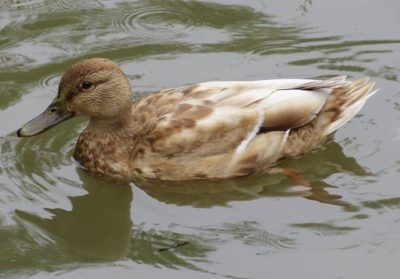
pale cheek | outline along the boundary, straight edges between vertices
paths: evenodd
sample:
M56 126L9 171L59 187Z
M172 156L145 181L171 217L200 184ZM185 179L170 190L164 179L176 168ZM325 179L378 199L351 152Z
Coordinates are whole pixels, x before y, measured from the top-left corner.
M73 112L77 115L85 115L89 113L87 105L82 105L82 103L81 101L76 99L72 102L67 103L66 106L67 110L71 112Z
M66 104L66 109L71 112L77 112L76 109L76 107L74 103L66 103L65 106Z

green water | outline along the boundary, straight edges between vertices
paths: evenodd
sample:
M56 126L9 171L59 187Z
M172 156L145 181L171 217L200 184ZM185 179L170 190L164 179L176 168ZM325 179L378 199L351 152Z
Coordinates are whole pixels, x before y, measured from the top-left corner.
M0 5L0 278L283 278L386 278L398 278L400 250L400 81L400 2L396 0L371 1L359 0L315 1L245 0L174 1L164 0L134 1L4 0ZM43 110L57 92L57 85L64 68L80 59L99 56L110 58L119 63L131 81L136 98L161 89L208 80L252 80L274 78L321 78L344 74L353 79L369 75L381 90L368 101L361 113L335 135L335 141L314 152L299 158L285 161L280 165L297 169L313 185L311 194L280 175L256 176L232 180L173 184L167 183L116 185L91 176L79 168L71 156L77 136L85 124L85 119L74 119L34 138L18 139L15 130Z

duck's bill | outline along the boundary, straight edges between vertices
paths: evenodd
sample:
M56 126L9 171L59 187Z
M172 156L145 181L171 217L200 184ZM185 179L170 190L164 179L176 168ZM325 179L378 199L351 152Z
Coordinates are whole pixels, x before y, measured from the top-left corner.
M34 136L43 132L60 123L69 119L75 115L73 113L69 112L64 108L59 105L58 102L53 102L44 112L35 118L24 125L16 132L19 137L27 137Z

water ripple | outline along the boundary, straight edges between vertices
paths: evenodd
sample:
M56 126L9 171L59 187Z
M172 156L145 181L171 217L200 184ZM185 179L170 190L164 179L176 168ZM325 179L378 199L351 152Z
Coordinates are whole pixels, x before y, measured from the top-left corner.
M268 248L268 250L273 249L281 250L282 249L293 249L296 247L296 243L295 239L273 233L268 232L260 227L256 222L250 221L239 222L241 223L231 224L225 224L223 228L206 228L205 231L215 234L222 238L226 238L228 235L234 239L241 241L245 244L250 246L263 247Z
M39 0L6 0L4 7L4 9L19 10L36 10L42 7L46 10L50 9L59 11L73 10L81 8L94 7L99 7L103 6L97 1L84 1L80 2L71 0L57 0L53 1Z
M21 1L11 0L7 0L5 4L8 2L10 7L13 9L17 9L24 8L32 9L45 4L45 0L27 0ZM6 7L8 6L6 5L5 5Z
M57 1L53 1L50 3L50 7L54 10L59 11L70 11L77 10L81 9L81 10L85 9L96 8L100 8L104 6L98 1L84 1L64 0L59 0Z
M69 169L74 167L71 157L71 151L75 142L70 138L71 131L59 130L56 134L46 136L36 139L18 140L15 135L10 135L0 139L0 150L2 154L0 161L0 168L7 178L8 182L1 185L0 190L3 198L0 201L0 208L4 208L8 214L7 219L12 218L14 209L24 210L43 216L49 214L43 208L66 207L70 206L67 196L71 195L73 196L82 192L80 188L81 183L75 173Z
M18 53L2 53L4 54L0 54L0 72L1 70L1 69L10 67L19 66L23 65L27 63L33 62L34 61L30 58L22 54Z
M195 19L189 15L181 11L168 8L154 7L143 7L128 13L121 17L120 21L113 23L117 28L121 28L125 32L135 37L158 39L176 39L188 33L198 25Z
M60 81L60 75L58 74L51 74L53 75L48 75L41 78L38 82L38 87L46 91L53 92L57 89L59 81Z

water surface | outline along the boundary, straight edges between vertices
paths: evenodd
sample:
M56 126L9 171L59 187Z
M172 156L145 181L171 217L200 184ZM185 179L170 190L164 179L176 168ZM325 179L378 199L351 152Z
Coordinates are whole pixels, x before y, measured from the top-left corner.
M5 0L0 6L0 278L262 278L397 278L400 270L397 260L400 256L400 124L399 54L400 48L400 3L395 0L368 2L360 0L318 1L239 0L179 1L162 0L136 1ZM34 138L17 139L15 130L43 110L55 95L61 74L67 66L81 59L100 56L112 59L119 63L130 79L136 98L161 89L210 80L252 80L274 78L321 78L344 75L354 78L370 76L380 89L358 116L336 133L334 142L300 158L282 161L281 166L295 168L311 183L312 191L305 191L281 175L255 176L229 180L172 184L168 183L117 185L92 176L79 168L71 157L77 136L86 123L84 119L74 119Z

